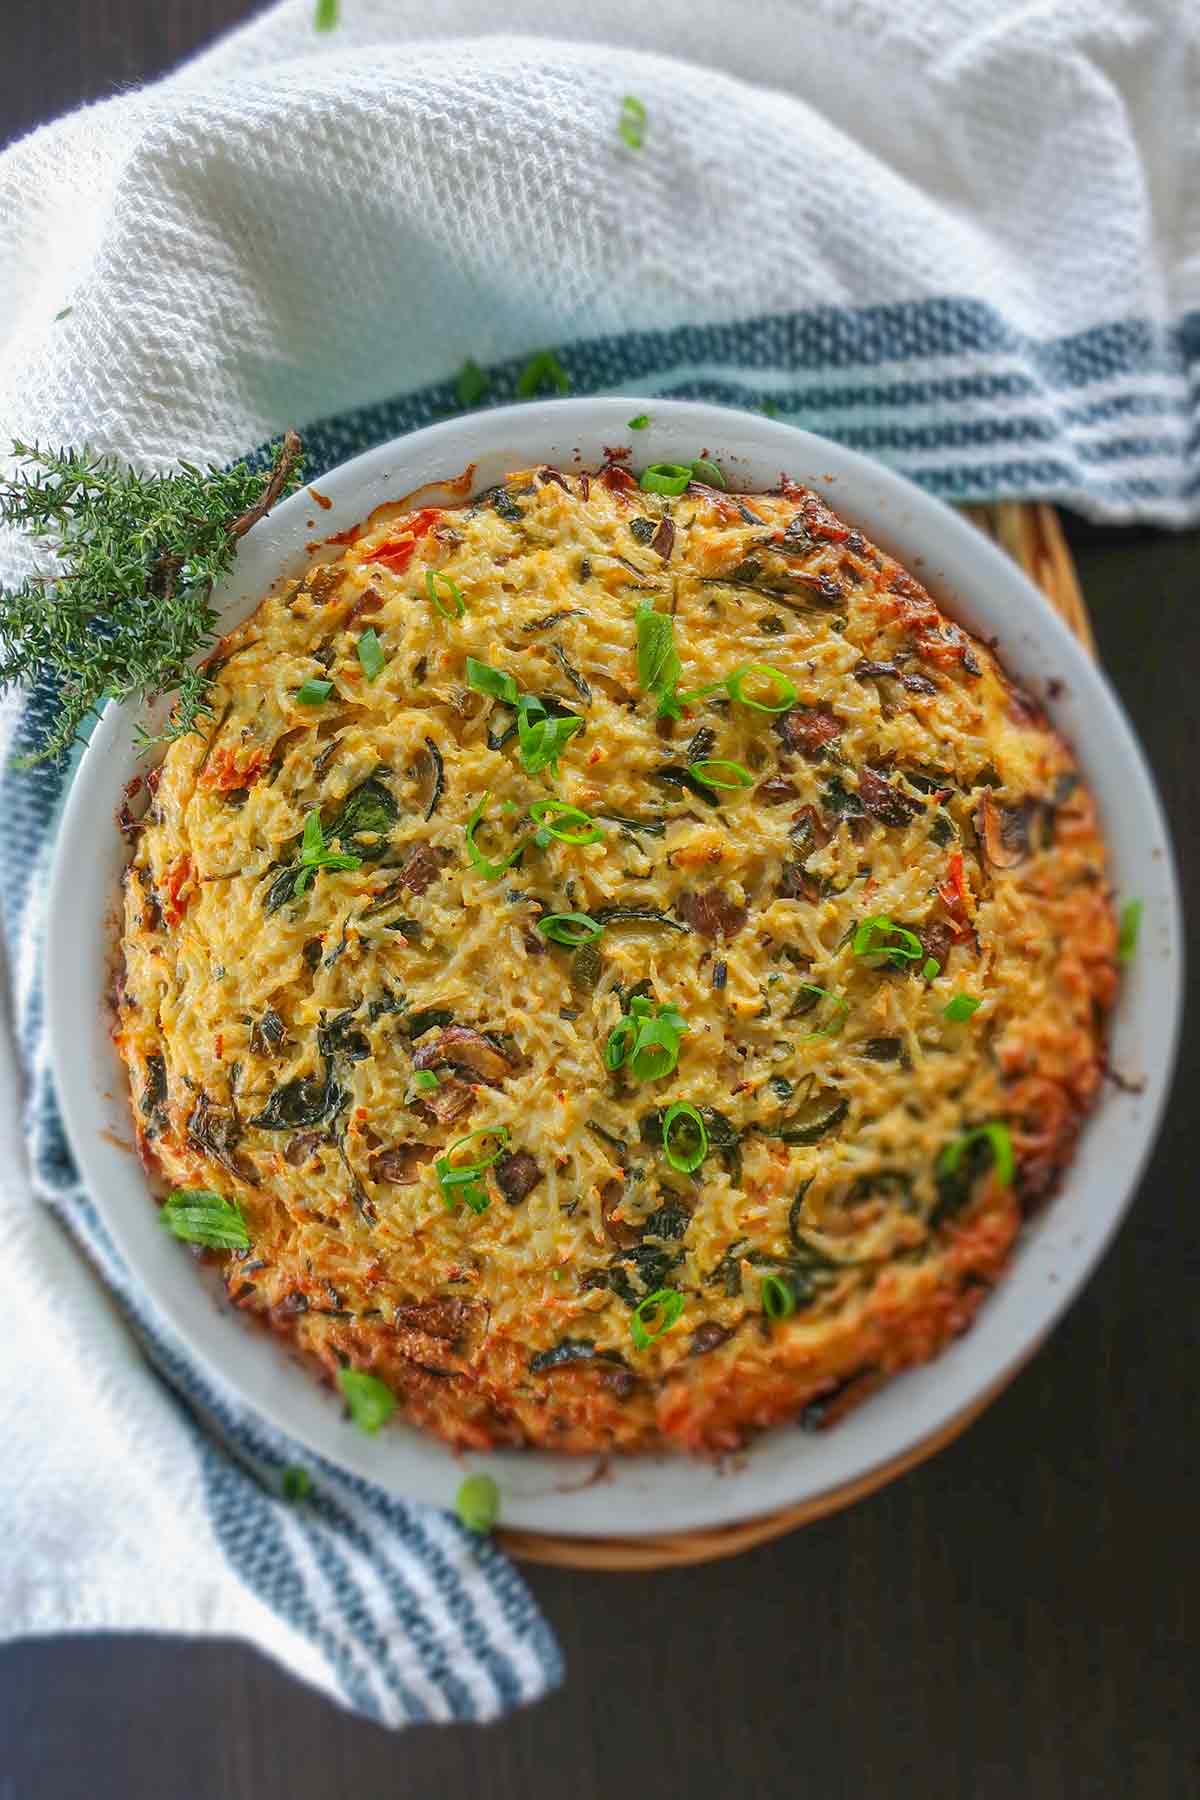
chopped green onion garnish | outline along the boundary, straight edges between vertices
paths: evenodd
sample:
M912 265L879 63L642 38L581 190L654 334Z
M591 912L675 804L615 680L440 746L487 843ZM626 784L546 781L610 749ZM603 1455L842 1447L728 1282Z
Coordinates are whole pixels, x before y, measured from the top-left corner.
M315 878L320 869L349 871L361 868L362 858L356 854L328 851L325 845L319 810L315 810L306 817L302 839L299 866L292 889L293 896L301 895Z
M970 1018L978 1009L982 1003L980 999L964 994L955 994L943 1009L943 1017L951 1022L962 1022Z
M537 921L536 928L539 933L552 941L572 947L588 942L602 934L604 926L586 913L569 912L547 914Z
M628 1014L619 1021L606 1042L604 1057L606 1067L613 1072L629 1060L631 1071L638 1080L657 1080L672 1072L678 1061L681 1035L688 1029L685 1019L669 1001L656 1007L644 995L631 998Z
M316 0L314 19L314 30L320 32L332 30L338 23L340 4L340 0Z
M793 1288L787 1283L775 1275L767 1274L760 1279L760 1296L763 1313L771 1320L782 1320L792 1315L796 1309L796 1297Z
M875 915L859 923L852 940L852 952L866 961L870 967L880 967L890 963L896 966L921 959L923 955L923 947L917 934L897 924L886 915Z
M490 1199L486 1185L478 1178L502 1156L509 1139L508 1127L484 1127L456 1141L442 1157L437 1158L434 1165L440 1187L447 1209L453 1211L457 1201L461 1200L477 1214L487 1209ZM455 1164L452 1159L459 1150L478 1139L495 1141L495 1149L471 1162Z
M727 678L726 687L732 699L751 708L773 714L784 712L796 701L797 691L794 685L782 672L767 664L750 663L745 665ZM771 683L778 694L778 699L772 702L754 698L745 692L745 684L750 678Z
M626 1014L611 1031L605 1046L604 1059L606 1067L611 1071L617 1070L627 1059L637 1038L638 1022L636 1018Z
M603 830L586 811L552 796L534 801L529 808L530 814L539 827L535 840L542 848L551 837L571 846L586 846L598 841L604 837ZM575 832L569 828L576 826L583 828ZM556 817L559 824L549 823Z
M544 702L536 696L521 694L513 676L468 656L467 671L469 685L474 689L517 709L518 738L522 765L530 773L536 773L548 765L554 773L561 750L571 737L584 729L584 721L576 716L550 716Z
M418 1092L425 1092L437 1089L439 1085L439 1077L435 1071L426 1069L414 1071L411 1077L410 1086Z
M440 1177L449 1185L458 1185L481 1173L499 1159L508 1140L509 1132L505 1125L480 1128L455 1141L436 1165ZM451 1160L463 1147L476 1141L494 1139L497 1146L489 1153L481 1154L475 1161L464 1164L453 1164Z
M707 786L717 789L744 789L753 786L754 778L750 771L738 762L722 759L702 759L688 764L688 770Z
M558 359L552 352L544 351L531 356L517 379L516 390L518 397L530 398L551 388L564 395L569 391L570 382L567 373Z
M644 1022L639 1030L630 1061L631 1072L637 1080L648 1081L658 1080L673 1072L678 1062L680 1043L680 1031L687 1028L681 1023L677 1027L673 1020L679 1016L670 1009L671 1017L666 1013Z
M636 150L642 148L647 115L645 105L633 95L623 96L618 126L619 134L627 146Z
M843 997L814 983L801 983L801 990L831 1002L831 1010L828 1024L805 1034L803 1038L820 1038L834 1036L841 1030L849 1010L849 1002Z
M307 815L302 836L302 855L305 859L318 857L324 850L324 840L319 809Z
M515 707L518 701L519 693L515 679L509 674L468 656L466 666L469 686L476 691Z
M489 378L474 359L467 357L456 379L456 396L459 406L463 408L471 408L477 405L487 392L490 385Z
M299 1502L308 1497L312 1487L311 1477L308 1470L301 1466L287 1466L282 1472L281 1487L283 1498L291 1502Z
M306 680L298 690L295 696L297 703L305 705L318 705L323 703L333 690L333 681L319 678L311 678Z
M774 401L769 399L764 401L760 409L761 413L769 419L773 419L777 417L779 412L779 405Z
M995 1176L1000 1186L1006 1188L1012 1186L1015 1170L1015 1162L1010 1133L1007 1126L998 1122L992 1122L968 1131L945 1146L937 1161L937 1174L951 1176L957 1172L965 1154L974 1144L986 1141L990 1145Z
M640 414L627 421L627 428L631 430L642 430L648 428L650 421L648 414Z
M1144 902L1140 899L1135 899L1128 902L1122 907L1120 915L1117 953L1118 961L1123 965L1128 965L1134 956L1139 936L1144 907Z
M709 1144L706 1128L700 1112L689 1103L676 1102L668 1108L662 1123L662 1140L665 1157L669 1164L679 1172L690 1174L699 1167L707 1155Z
M657 1290L644 1298L630 1316L630 1331L635 1348L645 1349L671 1329L684 1310L684 1296L676 1290L664 1288Z
M558 758L569 739L584 729L584 721L576 717L548 716L541 701L531 696L522 696L518 703L518 738L522 765L528 773L536 773L548 765L555 773Z
M338 1370L337 1381L353 1421L358 1428L369 1434L374 1434L390 1418L396 1407L396 1399L391 1389L381 1379L364 1371L344 1367Z
M465 831L468 854L472 863L487 880L496 880L517 861L529 840L523 838L505 859L498 862L489 859L475 842L475 834L490 796L490 790L483 795L470 815Z
M500 1496L496 1482L487 1474L475 1474L464 1479L459 1488L456 1499L456 1510L459 1520L468 1530L485 1536L492 1530L499 1516Z
M637 645L637 674L640 687L658 700L658 715L676 718L681 716L677 690L681 667L674 641L674 622L671 616L642 603L636 613Z
M668 463L651 464L642 472L639 485L643 491L654 492L676 497L683 493L692 478L692 465Z
M439 613L448 620L455 621L463 617L466 611L465 603L458 585L449 577L428 569L425 576L425 584L428 597ZM445 601L439 589L445 590Z
M941 967L936 958L928 957L922 967L922 977L927 982L933 981L941 971Z
M214 1249L246 1249L252 1240L238 1204L211 1190L175 1189L165 1200L160 1210L160 1222L179 1239Z
M356 647L358 659L369 682L375 681L386 665L386 659L377 633L372 626L366 630L359 639Z
M722 471L717 463L705 458L696 460L692 464L692 471L695 479L712 487L724 490L728 487Z

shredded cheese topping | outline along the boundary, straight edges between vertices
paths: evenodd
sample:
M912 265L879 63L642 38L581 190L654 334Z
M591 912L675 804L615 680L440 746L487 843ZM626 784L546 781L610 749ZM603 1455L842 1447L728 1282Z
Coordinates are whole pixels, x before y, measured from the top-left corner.
M987 649L943 616L914 580L802 488L735 497L694 484L678 499L645 493L616 465L594 475L523 471L461 510L384 508L221 645L209 729L171 745L129 867L118 1028L144 1155L171 1183L236 1199L252 1244L221 1259L229 1291L333 1372L349 1363L386 1379L409 1418L459 1443L532 1442L570 1449L724 1448L784 1416L821 1422L897 1367L931 1354L966 1324L1003 1264L1026 1206L1054 1185L1100 1079L1103 1013L1115 986L1115 926L1093 806L1068 750ZM605 1047L638 995L683 1017L676 1067L656 1081L605 1066ZM525 720L574 718L555 761L530 773L508 683L469 678L471 658L541 702ZM670 618L678 708L638 684L638 608ZM661 1117L677 1101L706 1120L707 1155L689 1175L663 1153ZM987 1122L1010 1134L1017 1178L1005 1185L977 1142L952 1178L938 1164L949 1144ZM581 845L541 830L530 805L553 796L595 821L601 835ZM445 1162L458 1138L483 1132L449 1162L502 1151L478 1176L485 1209L463 1203ZM584 914L604 929L575 949L536 929L550 913ZM655 1336L653 1292L682 1294L680 1317ZM768 1319L762 1290L771 1275L796 1305ZM723 762L740 764L752 786L707 788ZM968 1019L946 1019L955 995L979 1002Z

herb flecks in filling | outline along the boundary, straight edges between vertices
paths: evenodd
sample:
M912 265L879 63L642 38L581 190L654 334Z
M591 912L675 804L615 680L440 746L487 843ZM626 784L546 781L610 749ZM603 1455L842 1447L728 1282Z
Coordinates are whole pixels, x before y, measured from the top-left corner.
M385 509L226 640L205 730L173 745L134 818L118 1030L145 1156L173 1192L163 1224L223 1268L231 1298L295 1342L337 1385L354 1423L372 1433L395 1411L467 1448L526 1441L569 1450L727 1449L770 1420L828 1422L892 1371L932 1353L964 1327L1001 1273L1026 1211L1052 1191L1101 1077L1101 1019L1117 979L1117 937L1090 798L1062 742L1014 694L989 651L944 618L914 580L802 488L740 496L697 445L674 466L520 470L458 508ZM566 379L553 360L534 359L525 384L546 393ZM1121 951L1133 955L1137 909L1129 909Z

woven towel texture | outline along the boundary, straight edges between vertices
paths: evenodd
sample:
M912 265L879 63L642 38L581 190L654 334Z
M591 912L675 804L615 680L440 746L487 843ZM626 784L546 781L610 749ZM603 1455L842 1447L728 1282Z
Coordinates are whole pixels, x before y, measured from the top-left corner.
M279 429L415 390L473 356L486 365L548 345L574 347L580 382L631 378L606 341L628 340L639 387L777 403L787 416L883 455L945 494L1048 493L1101 517L1183 523L1199 504L1194 375L1200 337L1200 14L1171 0L1049 0L1045 5L752 0L731 12L714 0L490 5L481 0L344 0L339 28L316 35L309 0L291 0L160 86L84 112L28 139L0 162L0 261L11 289L0 315L0 427L97 442L154 461L233 456ZM632 151L616 133L622 96L631 91L647 108L644 148ZM673 338L678 326L738 326L734 334Z
M180 457L223 462L300 423L316 470L455 408L454 373L469 355L489 373L488 405L512 398L529 352L554 347L576 390L684 395L764 407L887 459L947 497L1051 496L1102 519L1182 523L1200 516L1200 15L1174 1L1003 0L741 0L615 0L587 9L567 0L343 0L337 30L314 33L312 0L288 0L164 82L63 119L0 156L0 436L90 444L160 467ZM560 1676L558 1650L515 1570L444 1515L410 1507L299 1454L190 1363L148 1297L135 1289L70 1163L58 1120L41 1016L42 901L66 770L8 771L0 786L0 898L14 1034L0 1037L0 1207L10 1311L0 1347L0 1422L8 1455L0 1527L22 1554L0 1559L0 1634L111 1627L238 1634L345 1703L386 1722L489 1717L546 1691ZM5 741L29 742L48 695L0 713ZM279 1499L282 1469L299 1461L313 1470L313 1498L297 1507ZM647 109L643 147L623 144L616 122L629 92ZM25 549L0 540L0 578L22 567Z

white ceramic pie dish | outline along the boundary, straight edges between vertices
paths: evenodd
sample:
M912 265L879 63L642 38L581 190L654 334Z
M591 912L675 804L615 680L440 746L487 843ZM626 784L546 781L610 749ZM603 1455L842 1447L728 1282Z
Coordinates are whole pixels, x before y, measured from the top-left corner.
M49 893L47 1003L51 1049L63 1115L77 1164L116 1243L146 1290L198 1360L265 1417L322 1456L408 1498L450 1506L465 1466L496 1475L506 1526L571 1535L637 1535L719 1525L790 1506L836 1504L883 1471L900 1470L988 1397L1034 1349L1087 1279L1128 1205L1154 1138L1173 1066L1184 985L1181 918L1168 834L1144 759L1111 689L1043 598L1013 563L952 511L891 472L831 442L758 416L706 405L605 398L556 401L471 414L384 445L319 478L325 509L303 488L250 533L215 601L225 629L244 619L275 582L295 577L308 564L311 542L354 525L378 505L474 469L471 492L488 487L510 469L541 462L595 467L609 446L633 443L638 463L716 456L734 488L769 488L783 472L819 490L841 514L905 563L956 618L985 638L997 638L1001 660L1047 707L1076 752L1099 801L1116 892L1145 901L1141 941L1113 1015L1112 1062L1141 1092L1106 1084L1061 1192L1026 1233L1004 1281L968 1333L935 1362L896 1379L826 1435L778 1428L724 1468L668 1456L617 1459L599 1481L584 1486L591 1464L537 1452L461 1457L404 1424L364 1437L347 1421L337 1398L267 1332L229 1307L189 1254L158 1226L148 1185L134 1151L124 1076L109 1037L118 886L128 851L114 824L124 785L146 767L134 737L139 712L108 706L83 756L64 810ZM643 411L650 428L630 434L625 421Z

